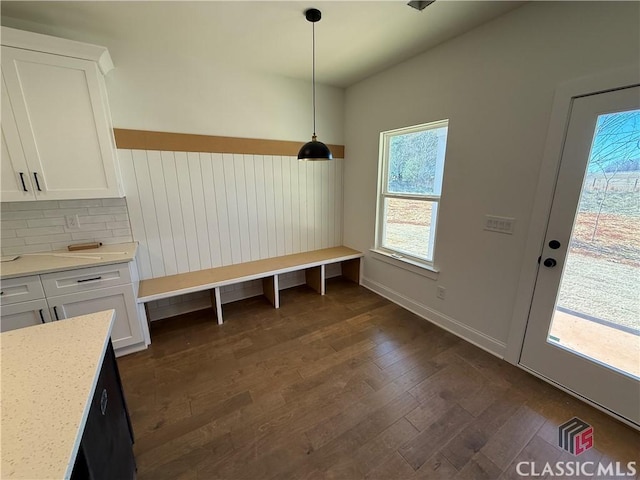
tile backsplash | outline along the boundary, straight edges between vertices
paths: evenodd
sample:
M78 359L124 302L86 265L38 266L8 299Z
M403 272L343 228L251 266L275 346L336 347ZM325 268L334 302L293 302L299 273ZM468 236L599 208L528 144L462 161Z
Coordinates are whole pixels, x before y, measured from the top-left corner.
M0 203L0 248L2 256L65 249L69 244L99 241L105 244L121 243L133 241L126 201L124 198L103 199L15 202ZM79 223L77 228L67 228L66 216L77 216Z

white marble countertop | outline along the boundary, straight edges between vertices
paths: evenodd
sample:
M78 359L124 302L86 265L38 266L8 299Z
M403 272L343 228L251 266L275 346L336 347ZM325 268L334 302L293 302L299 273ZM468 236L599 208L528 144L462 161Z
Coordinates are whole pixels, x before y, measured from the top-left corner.
M5 279L74 269L79 268L129 262L133 260L137 252L138 242L120 244L104 245L96 249L76 251L71 252L66 250L21 255L16 260L0 262L0 278Z
M43 479L56 479L69 478L72 471L101 367L110 336L115 312L111 310L6 332L0 334L0 353L2 382L0 394L1 463L0 478Z

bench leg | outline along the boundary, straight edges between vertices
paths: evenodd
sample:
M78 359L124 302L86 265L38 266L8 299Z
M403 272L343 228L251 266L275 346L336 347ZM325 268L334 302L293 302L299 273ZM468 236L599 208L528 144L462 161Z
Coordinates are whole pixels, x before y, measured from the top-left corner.
M221 304L220 287L216 287L210 290L212 307L217 318L217 322L219 325L223 324L222 309Z
M360 283L360 258L354 258L356 259L346 260L341 262L342 276L358 284Z
M279 294L278 275L274 275L270 277L266 277L262 279L263 287L263 294L270 302L275 308L279 308Z
M324 264L319 266L313 267L305 269L305 274L306 284L320 294L323 295L325 294L325 268Z

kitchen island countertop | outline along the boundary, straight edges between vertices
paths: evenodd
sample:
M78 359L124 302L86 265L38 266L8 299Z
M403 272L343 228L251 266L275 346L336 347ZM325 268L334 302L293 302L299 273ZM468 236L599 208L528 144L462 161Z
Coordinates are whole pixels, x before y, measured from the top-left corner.
M56 479L70 477L81 440L92 398L110 337L115 311L110 310L11 331L0 334L0 353L2 380L0 395L1 414L0 418L1 438L1 464L0 477L5 478Z

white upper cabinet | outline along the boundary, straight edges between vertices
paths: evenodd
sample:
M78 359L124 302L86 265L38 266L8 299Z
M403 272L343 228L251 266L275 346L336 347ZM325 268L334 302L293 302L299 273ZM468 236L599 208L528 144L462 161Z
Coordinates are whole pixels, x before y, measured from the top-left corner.
M105 48L4 28L2 29L2 201L77 199L122 197L120 175L103 75L112 65Z

